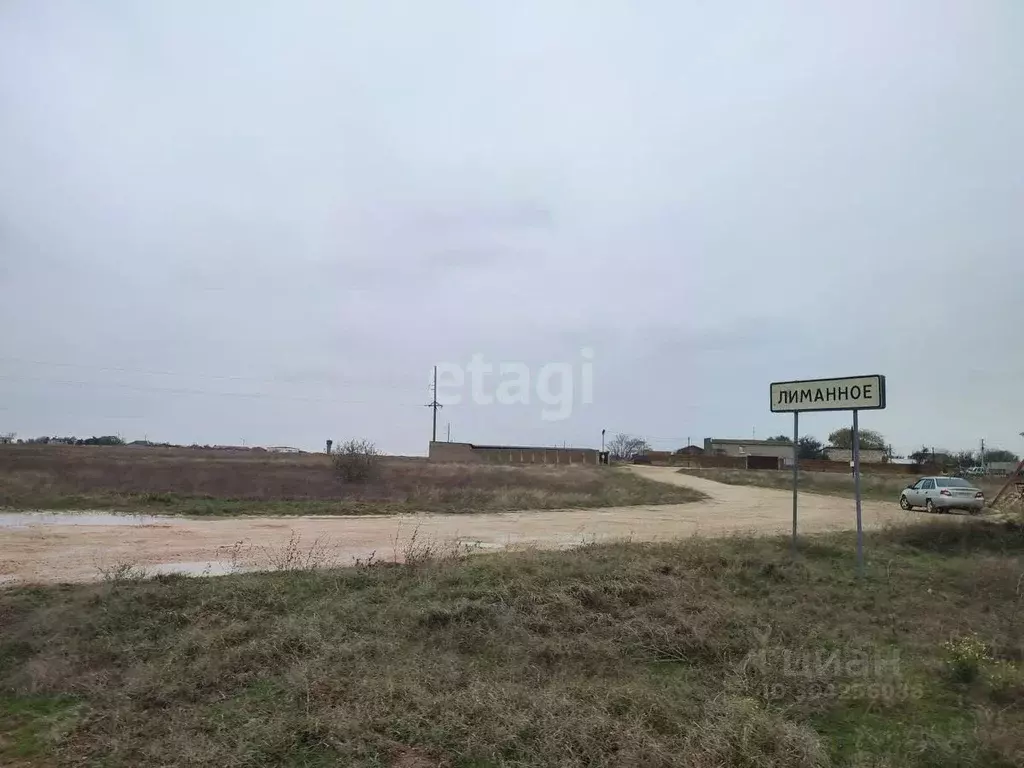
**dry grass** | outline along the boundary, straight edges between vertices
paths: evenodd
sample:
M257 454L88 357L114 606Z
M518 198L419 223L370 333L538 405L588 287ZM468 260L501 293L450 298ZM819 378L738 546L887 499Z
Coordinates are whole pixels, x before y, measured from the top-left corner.
M439 464L420 460L388 457L382 460L379 477L370 483L346 483L336 474L327 455L300 455L142 448L39 446L0 446L0 507L52 509L144 509L150 512L201 514L378 514L418 512L465 512L585 507L687 502L701 497L692 490L651 482L615 468L575 466L511 466Z
M343 548L340 542L321 536L305 542L299 534L293 531L285 544L271 546L250 544L240 541L218 553L226 566L228 573L298 571L306 572L348 566L352 561L342 554ZM480 550L479 543L458 539L434 540L421 534L418 525L406 533L400 526L391 540L389 551L373 552L367 557L354 560L357 568L448 563L459 562ZM146 576L146 571L130 561L99 568L101 580L108 582L134 581Z
M176 577L0 591L0 763L7 765L317 766L358 765L397 768L512 766L779 766L1005 767L1024 762L1024 612L1022 604L1024 533L971 519L960 525L923 525L873 533L867 538L868 578L860 585L852 577L852 537L845 533L809 540L798 562L788 560L785 540L742 539L588 546L569 552L525 552L468 558L423 556L408 566L371 566L325 571L297 569L205 579ZM956 648L975 648L975 636L983 649L958 661L978 665L970 683L950 674Z
M683 474L689 474L732 485L747 485L788 490L792 488L792 471L726 469L722 468L684 469L677 470ZM848 473L818 472L801 472L799 476L800 491L853 498L854 486L852 475ZM917 480L914 475L861 475L862 498L897 502L901 490ZM996 494L1005 478L972 478L972 482L989 496Z

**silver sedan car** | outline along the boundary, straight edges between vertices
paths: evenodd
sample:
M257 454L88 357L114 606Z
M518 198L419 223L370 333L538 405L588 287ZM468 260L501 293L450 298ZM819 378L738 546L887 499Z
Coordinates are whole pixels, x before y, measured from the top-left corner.
M929 512L943 512L954 509L962 509L974 514L983 509L985 504L984 493L968 481L957 477L938 476L923 478L904 489L901 493L899 502L902 509L910 510L916 507L923 507Z

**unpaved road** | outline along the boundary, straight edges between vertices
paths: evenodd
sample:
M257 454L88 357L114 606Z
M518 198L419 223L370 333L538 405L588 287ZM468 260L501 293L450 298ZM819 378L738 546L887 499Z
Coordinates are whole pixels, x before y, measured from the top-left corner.
M155 571L174 571L220 573L232 570L233 566L272 567L291 552L311 556L317 563L347 565L374 552L378 560L400 559L414 535L417 545L462 542L485 549L499 549L513 544L557 548L606 539L665 540L696 535L719 535L727 533L785 533L791 528L792 500L790 491L726 485L677 473L670 468L636 466L630 469L649 479L696 488L709 496L708 500L689 504L621 507L586 510L532 511L485 514L325 517L150 518L139 525L42 524L0 528L0 584L85 581L101 578L103 570L125 563ZM855 528L855 513L853 500L809 494L800 494L800 531L812 532ZM900 510L896 503L863 502L864 527L875 527L914 515Z

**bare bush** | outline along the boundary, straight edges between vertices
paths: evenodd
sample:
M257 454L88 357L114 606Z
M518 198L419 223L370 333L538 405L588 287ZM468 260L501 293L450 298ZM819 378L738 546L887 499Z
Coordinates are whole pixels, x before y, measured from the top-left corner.
M288 543L279 547L260 547L265 565L276 571L309 571L336 565L337 557L330 541L322 537L318 537L310 544L304 547L301 544L301 536L292 530Z
M430 565L440 566L461 563L470 555L480 550L481 546L479 542L467 542L460 539L433 540L421 538L419 534L420 530L417 526L405 542L401 542L401 525L391 540L394 551L393 563L401 563L412 568Z
M319 536L310 543L304 544L300 533L292 530L288 542L280 545L260 545L248 544L244 541L238 541L230 546L225 545L218 548L218 557L227 564L229 573L240 573L248 571L310 571L337 566L338 562L338 546L328 538Z
M333 456L333 462L335 470L340 478L345 482L363 484L371 482L378 478L380 473L381 453L372 442L364 439L350 439L339 445Z
M133 561L119 561L108 564L97 564L96 568L103 582L114 585L138 582L146 579L149 575L145 568Z
M649 446L644 438L622 433L618 433L608 443L607 447L612 459L627 461L632 459L637 456L645 454L650 450Z

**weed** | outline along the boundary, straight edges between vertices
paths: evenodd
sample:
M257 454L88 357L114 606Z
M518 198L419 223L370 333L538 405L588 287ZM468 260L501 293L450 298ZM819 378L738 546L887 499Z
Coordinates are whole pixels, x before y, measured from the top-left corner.
M240 540L231 545L218 548L218 559L227 562L231 573L256 570L263 571L309 571L336 566L339 560L338 547L325 537L320 536L305 545L300 534L292 530L287 542L279 546L256 545Z
M109 565L96 565L97 570L103 582L114 585L136 582L146 579L148 574L145 568L133 561L119 561Z
M943 648L946 654L946 669L952 680L958 683L970 683L976 680L981 674L984 668L992 659L988 651L988 647L975 633L953 639L943 643Z
M1003 659L989 660L984 669L984 679L990 695L995 702L1005 705L1015 705L1024 701L1024 672L1020 665Z
M420 535L420 527L416 526L404 542L401 537L401 525L392 538L393 561L414 568L430 565L447 565L460 562L480 548L479 544L464 542L458 539L451 539L439 541L426 539Z
M256 564L258 568L276 571L308 571L337 564L337 557L328 540L323 537L318 537L306 547L302 547L301 536L293 530L287 543L279 547L260 546L259 550L262 555L262 561Z

